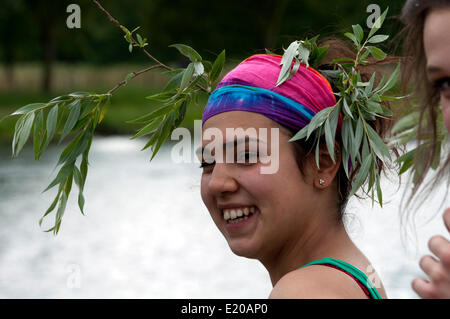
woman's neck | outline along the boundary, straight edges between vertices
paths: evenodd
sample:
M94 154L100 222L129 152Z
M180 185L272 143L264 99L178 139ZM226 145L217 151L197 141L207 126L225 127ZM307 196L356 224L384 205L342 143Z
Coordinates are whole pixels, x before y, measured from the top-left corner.
M342 258L346 255L348 251L355 247L348 235L342 221L337 223L329 222L326 226L321 222L314 225L310 225L294 240L290 242L285 242L277 253L272 255L270 258L260 260L268 271L270 276L271 280L273 286L286 274L312 261L326 257Z

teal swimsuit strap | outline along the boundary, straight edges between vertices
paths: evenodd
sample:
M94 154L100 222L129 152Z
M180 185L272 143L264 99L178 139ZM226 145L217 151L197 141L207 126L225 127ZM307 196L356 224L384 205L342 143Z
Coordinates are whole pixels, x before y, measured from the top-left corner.
M362 271L350 264L340 260L332 258L322 258L324 259L317 260L309 263L297 269L305 268L304 267L312 265L322 265L327 264L335 266L347 272L356 278L369 292L372 299L382 299L378 292L371 281L368 278Z

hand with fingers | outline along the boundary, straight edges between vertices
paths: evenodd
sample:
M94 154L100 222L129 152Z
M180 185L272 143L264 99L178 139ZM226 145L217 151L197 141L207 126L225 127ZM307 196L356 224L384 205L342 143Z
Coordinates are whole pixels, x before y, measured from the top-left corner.
M412 283L412 288L421 298L428 299L450 299L450 241L439 235L436 235L431 238L428 243L429 249L436 257L428 255L422 257L419 264L422 270L428 275L429 279L415 278ZM448 231L450 232L450 208L444 212L444 223Z

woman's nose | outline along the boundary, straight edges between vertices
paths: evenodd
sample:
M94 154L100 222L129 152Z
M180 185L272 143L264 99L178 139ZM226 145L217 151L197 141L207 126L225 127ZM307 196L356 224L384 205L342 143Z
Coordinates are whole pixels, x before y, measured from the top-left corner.
M233 176L229 164L225 163L216 163L210 177L208 185L209 190L213 195L218 196L222 196L228 193L232 193L237 191L239 186L237 180Z

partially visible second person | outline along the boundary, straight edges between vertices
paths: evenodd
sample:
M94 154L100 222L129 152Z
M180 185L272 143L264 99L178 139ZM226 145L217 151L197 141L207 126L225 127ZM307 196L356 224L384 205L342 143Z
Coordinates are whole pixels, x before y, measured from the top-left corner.
M431 167L437 148L437 119L440 114L439 106L441 106L443 119L446 127L450 133L450 0L407 0L403 8L402 20L405 24L406 37L404 43L405 57L411 59L404 71L403 76L404 87L412 83L414 95L419 103L421 115L426 119L419 128L418 137L419 143L426 133L431 134L435 147L431 152L427 152L426 160L421 165L426 168ZM450 298L450 242L442 236L438 235L432 237L428 243L429 249L435 256L427 255L421 258L420 267L428 275L428 279L415 278L412 283L413 290L422 298ZM448 182L450 175L450 154L446 154L434 181L435 186L441 181ZM424 174L421 175L413 191L413 196L419 196L418 191L424 183ZM444 224L450 233L450 208L443 213Z

